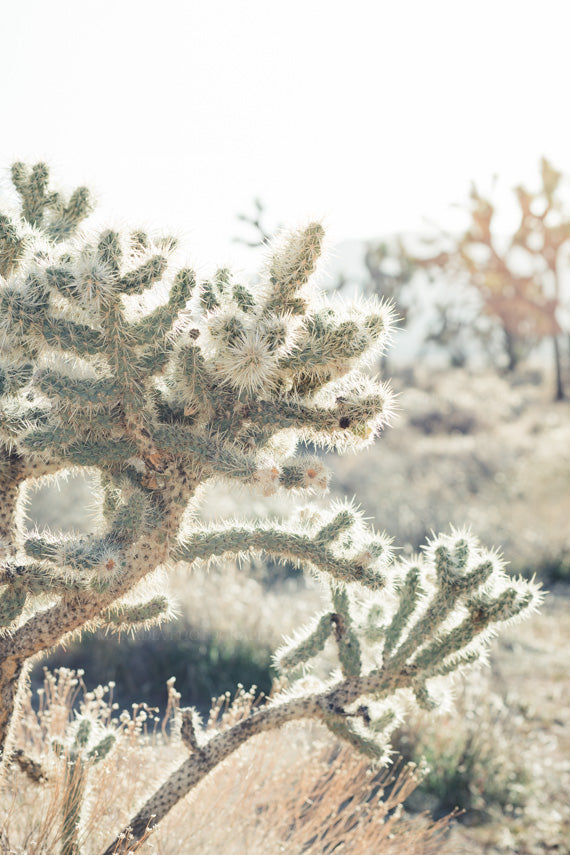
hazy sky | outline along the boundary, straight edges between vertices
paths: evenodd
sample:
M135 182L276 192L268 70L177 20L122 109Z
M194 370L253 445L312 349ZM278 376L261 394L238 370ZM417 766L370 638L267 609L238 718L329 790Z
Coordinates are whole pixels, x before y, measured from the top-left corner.
M6 167L15 159L48 159L66 184L88 183L97 190L101 208L135 224L154 224L182 230L195 261L239 262L241 251L230 239L244 229L234 220L238 211L250 211L255 194L267 203L270 222L295 223L310 216L323 216L333 241L420 227L424 217L451 225L454 203L466 199L471 178L487 189L493 172L499 174L502 191L521 181L533 186L542 153L570 175L569 59L570 5L566 0L467 2L460 0L325 0L75 0L4 0L0 8L0 84L3 109L0 124L0 166Z

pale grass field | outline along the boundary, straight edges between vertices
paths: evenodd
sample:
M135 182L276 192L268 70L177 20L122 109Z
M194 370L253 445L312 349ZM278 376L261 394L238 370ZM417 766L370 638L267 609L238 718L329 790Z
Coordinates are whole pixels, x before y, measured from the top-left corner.
M294 724L275 734L263 734L247 743L185 798L137 851L169 855L191 851L203 855L257 855L342 852L357 855L380 852L390 855L430 855L447 851L444 839L449 820L434 822L426 816L407 817L401 805L418 784L413 766L376 771L349 749L336 744L324 729ZM47 675L39 713L26 704L15 744L40 765L48 781L38 785L14 762L0 808L0 852L18 855L58 852L60 847L64 760L49 748L54 738L64 741L73 725L72 702L79 702L80 713L114 731L118 740L110 755L91 772L81 822L80 849L86 855L100 853L155 786L187 755L177 735L169 735L155 713L141 705L129 714L114 711L108 688L86 693L81 676L63 669L58 675ZM227 697L220 698L213 711L209 727L225 727L249 712L255 696L242 691L232 705ZM171 717L177 702L176 693L171 691L172 704L166 714ZM119 852L131 852L127 839Z

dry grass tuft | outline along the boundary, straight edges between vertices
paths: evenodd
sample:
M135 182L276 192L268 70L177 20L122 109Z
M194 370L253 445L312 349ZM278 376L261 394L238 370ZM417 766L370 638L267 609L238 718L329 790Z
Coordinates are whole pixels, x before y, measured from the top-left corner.
M295 724L278 733L261 735L251 740L216 770L179 805L136 851L169 855L192 850L204 855L231 855L279 853L318 855L339 852L356 855L378 851L392 855L428 855L444 851L444 837L450 818L433 823L427 816L409 818L401 805L418 784L414 766L377 771L319 727ZM74 705L82 717L89 717L94 726L113 730L117 742L108 756L89 770L86 796L81 819L80 847L83 855L99 854L146 798L188 752L172 724L177 717L178 696L171 682L167 715L161 723L155 711L142 704L120 714L112 698L113 684L87 692L81 673L62 669L53 674L46 671L44 688L40 691L39 708L34 710L28 695L16 740L17 749L41 768L45 781L35 784L16 757L8 773L4 798L0 804L0 852L12 855L43 855L61 850L61 825L66 757L53 750L54 741L66 744L74 730ZM226 694L214 702L207 727L221 729L248 715L256 700L254 692L241 689L232 701ZM126 840L121 851L131 851Z
M298 725L291 725L275 736L264 734L243 747L229 765L216 770L196 791L190 802L172 812L154 841L159 855L173 855L191 845L195 851L208 855L222 851L227 855L266 855L272 853L323 855L334 852L362 855L376 851L393 855L429 855L445 851L443 838L450 819L433 822L426 815L409 818L403 811L402 804L418 783L411 766L376 773L348 748L341 748L317 727L309 731Z

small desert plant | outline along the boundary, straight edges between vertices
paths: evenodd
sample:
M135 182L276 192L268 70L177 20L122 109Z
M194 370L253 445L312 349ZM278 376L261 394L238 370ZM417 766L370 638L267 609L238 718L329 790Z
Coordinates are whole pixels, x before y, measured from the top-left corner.
M114 683L88 691L81 671L60 668L53 672L44 668L44 681L33 704L30 690L24 692L15 735L19 747L6 774L5 795L0 823L0 837L7 851L31 853L49 852L76 853L84 850L89 841L89 851L95 852L103 846L106 817L112 828L129 809L129 800L143 794L141 769L149 750L156 752L155 760L164 767L166 761L159 751L164 745L160 721L155 710L144 704L133 704L131 711L120 711L113 697Z
M412 714L393 737L393 744L403 758L409 761L425 764L421 783L412 797L416 804L421 804L423 796L434 815L443 815L456 808L463 812L462 819L471 824L487 820L494 813L503 814L524 806L530 791L530 775L516 743L516 724L520 717L520 710L511 708L502 698L491 692L483 679L471 679L454 703L453 709L438 717L429 717L421 713Z
M79 632L99 627L122 632L162 621L172 612L161 570L174 561L192 564L257 554L298 562L325 580L331 598L321 613L277 652L275 662L288 684L277 696L220 732L204 731L196 714L184 719L190 755L146 802L105 853L127 846L130 852L181 798L251 737L299 719L315 719L371 759L384 760L391 733L411 699L433 710L446 676L479 658L496 628L530 611L540 598L535 584L506 576L500 557L460 530L433 538L419 558L395 561L389 538L370 527L352 503L303 508L289 521L228 522L211 527L199 523L196 512L204 484L236 481L266 495L282 490L302 494L325 491L329 476L320 456L297 453L300 440L340 451L355 451L371 443L392 412L390 389L362 371L385 347L391 324L390 308L374 300L351 305L327 303L311 283L323 242L323 228L315 222L278 240L256 287L246 287L223 268L201 284L189 268L168 272L176 241L170 237L152 238L141 230L122 235L110 228L92 236L77 229L91 209L90 194L82 187L67 198L49 187L47 166L15 164L11 170L20 208L0 216L0 425L2 484L0 511L3 562L0 574L0 746L9 758L29 661ZM87 469L100 515L96 532L74 536L25 529L24 512L27 486L75 467ZM306 669L325 648L336 651L336 666L321 678L307 676Z
M343 847L343 851L361 853L380 846L383 853L426 855L441 852L450 818L434 822L424 817L410 817L403 813L402 804L418 784L418 771L412 764L374 772L367 761L339 743L321 727L309 729L294 724L279 734L263 734L247 743L230 760L201 783L197 797L171 812L151 839L155 850L162 855L184 851L189 840L201 855L220 852L231 853L328 853ZM48 851L66 851L66 827L74 831L73 845L85 855L100 852L111 829L127 815L132 801L140 798L141 786L152 787L154 773L164 774L177 761L185 731L173 679L168 681L169 704L162 720L144 704L134 704L131 712L119 712L110 684L88 692L81 673L62 668L54 672L44 671L44 685L39 691L39 708L33 708L31 694L26 692L18 725L18 742L24 747L9 770L7 794L0 811L0 851L33 855ZM85 774L86 801L80 829L72 819L68 757L58 749L64 742L72 748L87 721L92 732L114 738L112 748L100 758L97 775ZM205 728L212 731L228 728L250 715L257 702L255 692L239 689L233 699L227 693L214 700ZM32 769L21 760L32 753L36 759ZM150 775L144 770L152 755L153 771Z

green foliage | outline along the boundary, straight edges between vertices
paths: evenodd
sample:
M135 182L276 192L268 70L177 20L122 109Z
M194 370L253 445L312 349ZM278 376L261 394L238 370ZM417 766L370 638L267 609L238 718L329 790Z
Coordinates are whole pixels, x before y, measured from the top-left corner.
M60 667L84 669L94 683L115 682L114 697L121 707L128 709L143 696L150 706L163 709L165 705L164 675L175 674L178 689L187 703L197 707L206 716L212 699L227 692L233 693L238 680L247 686L256 685L259 691L269 695L275 674L271 661L271 649L266 645L232 634L198 632L187 621L179 619L176 623L166 624L158 637L157 628L138 627L136 635L124 634L118 644L115 636L103 630L75 641L64 651L58 650L43 663L34 668L31 677L33 687L42 685L44 663L51 671Z
M463 820L471 824L486 821L492 813L510 813L525 806L532 787L530 773L513 739L513 724L519 714L494 695L466 692L459 698L456 709L442 717L417 718L400 729L394 736L394 745L405 760L419 764L423 769L422 778L410 806L422 810L429 804L432 811L441 816L456 808L463 811Z

